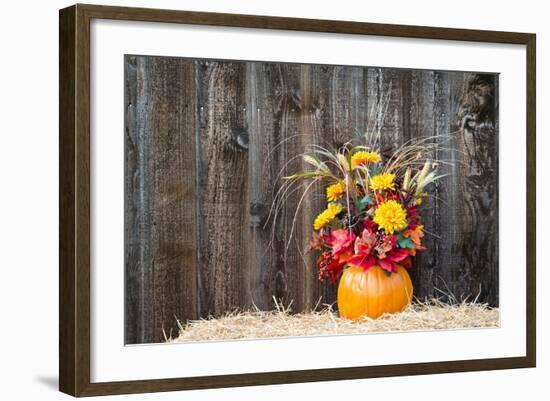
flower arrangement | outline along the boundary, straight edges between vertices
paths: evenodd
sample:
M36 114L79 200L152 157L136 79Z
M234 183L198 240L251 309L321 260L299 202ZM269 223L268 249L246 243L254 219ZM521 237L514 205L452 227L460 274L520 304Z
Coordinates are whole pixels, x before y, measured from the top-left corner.
M366 270L378 265L388 276L397 271L399 264L409 269L412 263L410 258L426 248L421 244L425 229L417 209L427 195L426 187L441 177L436 176L437 163L427 157L433 146L433 137L407 142L387 157L374 146L353 146L348 143L334 153L317 146L313 152L302 155L304 161L315 169L296 173L285 178L289 180L305 179L320 182L325 191L326 207L313 221L313 239L309 248L320 252L317 262L319 269L319 279L333 282L341 275L346 266L358 266Z

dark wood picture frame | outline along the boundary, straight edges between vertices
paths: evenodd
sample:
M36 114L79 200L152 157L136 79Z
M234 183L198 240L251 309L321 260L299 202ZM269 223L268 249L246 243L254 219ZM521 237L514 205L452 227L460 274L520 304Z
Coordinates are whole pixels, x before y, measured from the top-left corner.
M536 127L536 34L396 25L244 15L101 6L79 4L60 10L59 20L60 39L60 68L59 72L60 92L59 115L60 132L59 211L60 224L59 363L59 386L61 391L74 396L85 396L241 386L353 379L455 372L536 367L536 268L535 261L536 239ZM90 104L90 21L94 18L103 19L286 30L447 40L526 45L527 152L526 281L526 356L516 357L357 367L274 372L131 381L91 383L90 376Z

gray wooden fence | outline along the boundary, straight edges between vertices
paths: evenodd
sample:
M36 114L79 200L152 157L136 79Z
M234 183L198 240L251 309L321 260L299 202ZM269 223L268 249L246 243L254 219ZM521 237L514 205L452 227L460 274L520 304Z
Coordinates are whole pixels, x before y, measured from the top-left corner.
M491 74L338 66L203 60L163 57L125 56L125 343L162 342L163 332L177 334L176 317L183 323L189 319L223 314L238 308L273 308L273 296L297 311L309 310L319 303L334 303L337 286L319 283L313 255L303 253L311 234L312 219L323 207L321 198L308 197L301 208L292 242L287 246L293 216L299 200L299 192L289 197L279 217L271 246L271 226L263 227L280 181L276 176L282 169L285 174L304 167L300 158L292 158L312 143L335 149L368 126L380 127L380 141L386 152L411 137L439 135L446 148L434 156L455 161L454 165L441 165L440 172L448 175L432 188L437 200L427 200L421 212L430 235L425 236L426 251L417 258L411 273L417 297L467 298L498 305L498 92L498 75ZM392 88L385 120L373 119L372 108Z

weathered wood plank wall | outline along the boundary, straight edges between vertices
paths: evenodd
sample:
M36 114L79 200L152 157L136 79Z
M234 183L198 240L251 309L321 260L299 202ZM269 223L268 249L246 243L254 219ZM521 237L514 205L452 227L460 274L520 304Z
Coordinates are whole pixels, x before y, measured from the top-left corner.
M126 343L161 342L164 334L177 329L175 317L182 321L224 313L237 308L273 308L273 296L297 311L311 310L319 303L334 303L337 286L318 283L314 255L304 253L314 216L323 208L319 187L311 188L310 196L300 199L305 182L290 193L275 226L264 227L282 176L305 166L298 156L310 144L336 149L358 132L380 129L379 143L385 153L412 137L438 135L443 148L436 157L455 161L454 165L442 164L439 169L447 176L434 187L435 197L427 201L422 211L427 231L438 234L424 237L429 249L417 258L412 273L416 297L462 298L479 296L478 300L498 306L498 200L497 195L498 147L497 76L437 71L423 71L359 67L197 60L163 57L127 56L125 61L126 91L125 235L126 243ZM392 91L384 121L373 113L378 103ZM301 208L292 233L294 213L301 201Z
M187 319L199 317L197 306L197 288L198 262L196 256L197 243L196 222L196 154L195 150L196 102L195 68L193 64L164 58L128 57L126 64L126 104L125 223L125 282L125 315L126 329L125 337L127 343L148 342L159 339L163 328L169 333L175 316L183 316Z

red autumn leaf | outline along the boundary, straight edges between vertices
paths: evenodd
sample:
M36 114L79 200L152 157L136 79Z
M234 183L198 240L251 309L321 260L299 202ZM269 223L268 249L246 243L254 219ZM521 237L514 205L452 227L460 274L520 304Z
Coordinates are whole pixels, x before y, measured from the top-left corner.
M375 258L371 255L366 255L356 254L347 260L347 263L351 265L359 266L367 270L372 267L375 263Z
M343 229L335 229L337 230L332 230L329 236L325 236L324 240L332 249L332 253L335 257L342 253L352 251L352 246L355 240L356 236L353 232Z
M409 255L406 249L395 248L390 251L386 257L377 259L376 263L377 262L382 269L391 272L397 272L397 263L402 261L406 259Z
M367 229L363 229L361 236L357 237L355 241L354 249L356 254L369 255L371 252L375 244L377 239L376 234L372 232Z
M409 253L405 250L407 249L398 248L394 249L388 254L387 259L393 262L399 262L403 260L409 256Z
M390 260L386 259L379 259L377 262L382 269L387 271L390 272L396 271L397 269L395 265L395 263Z

